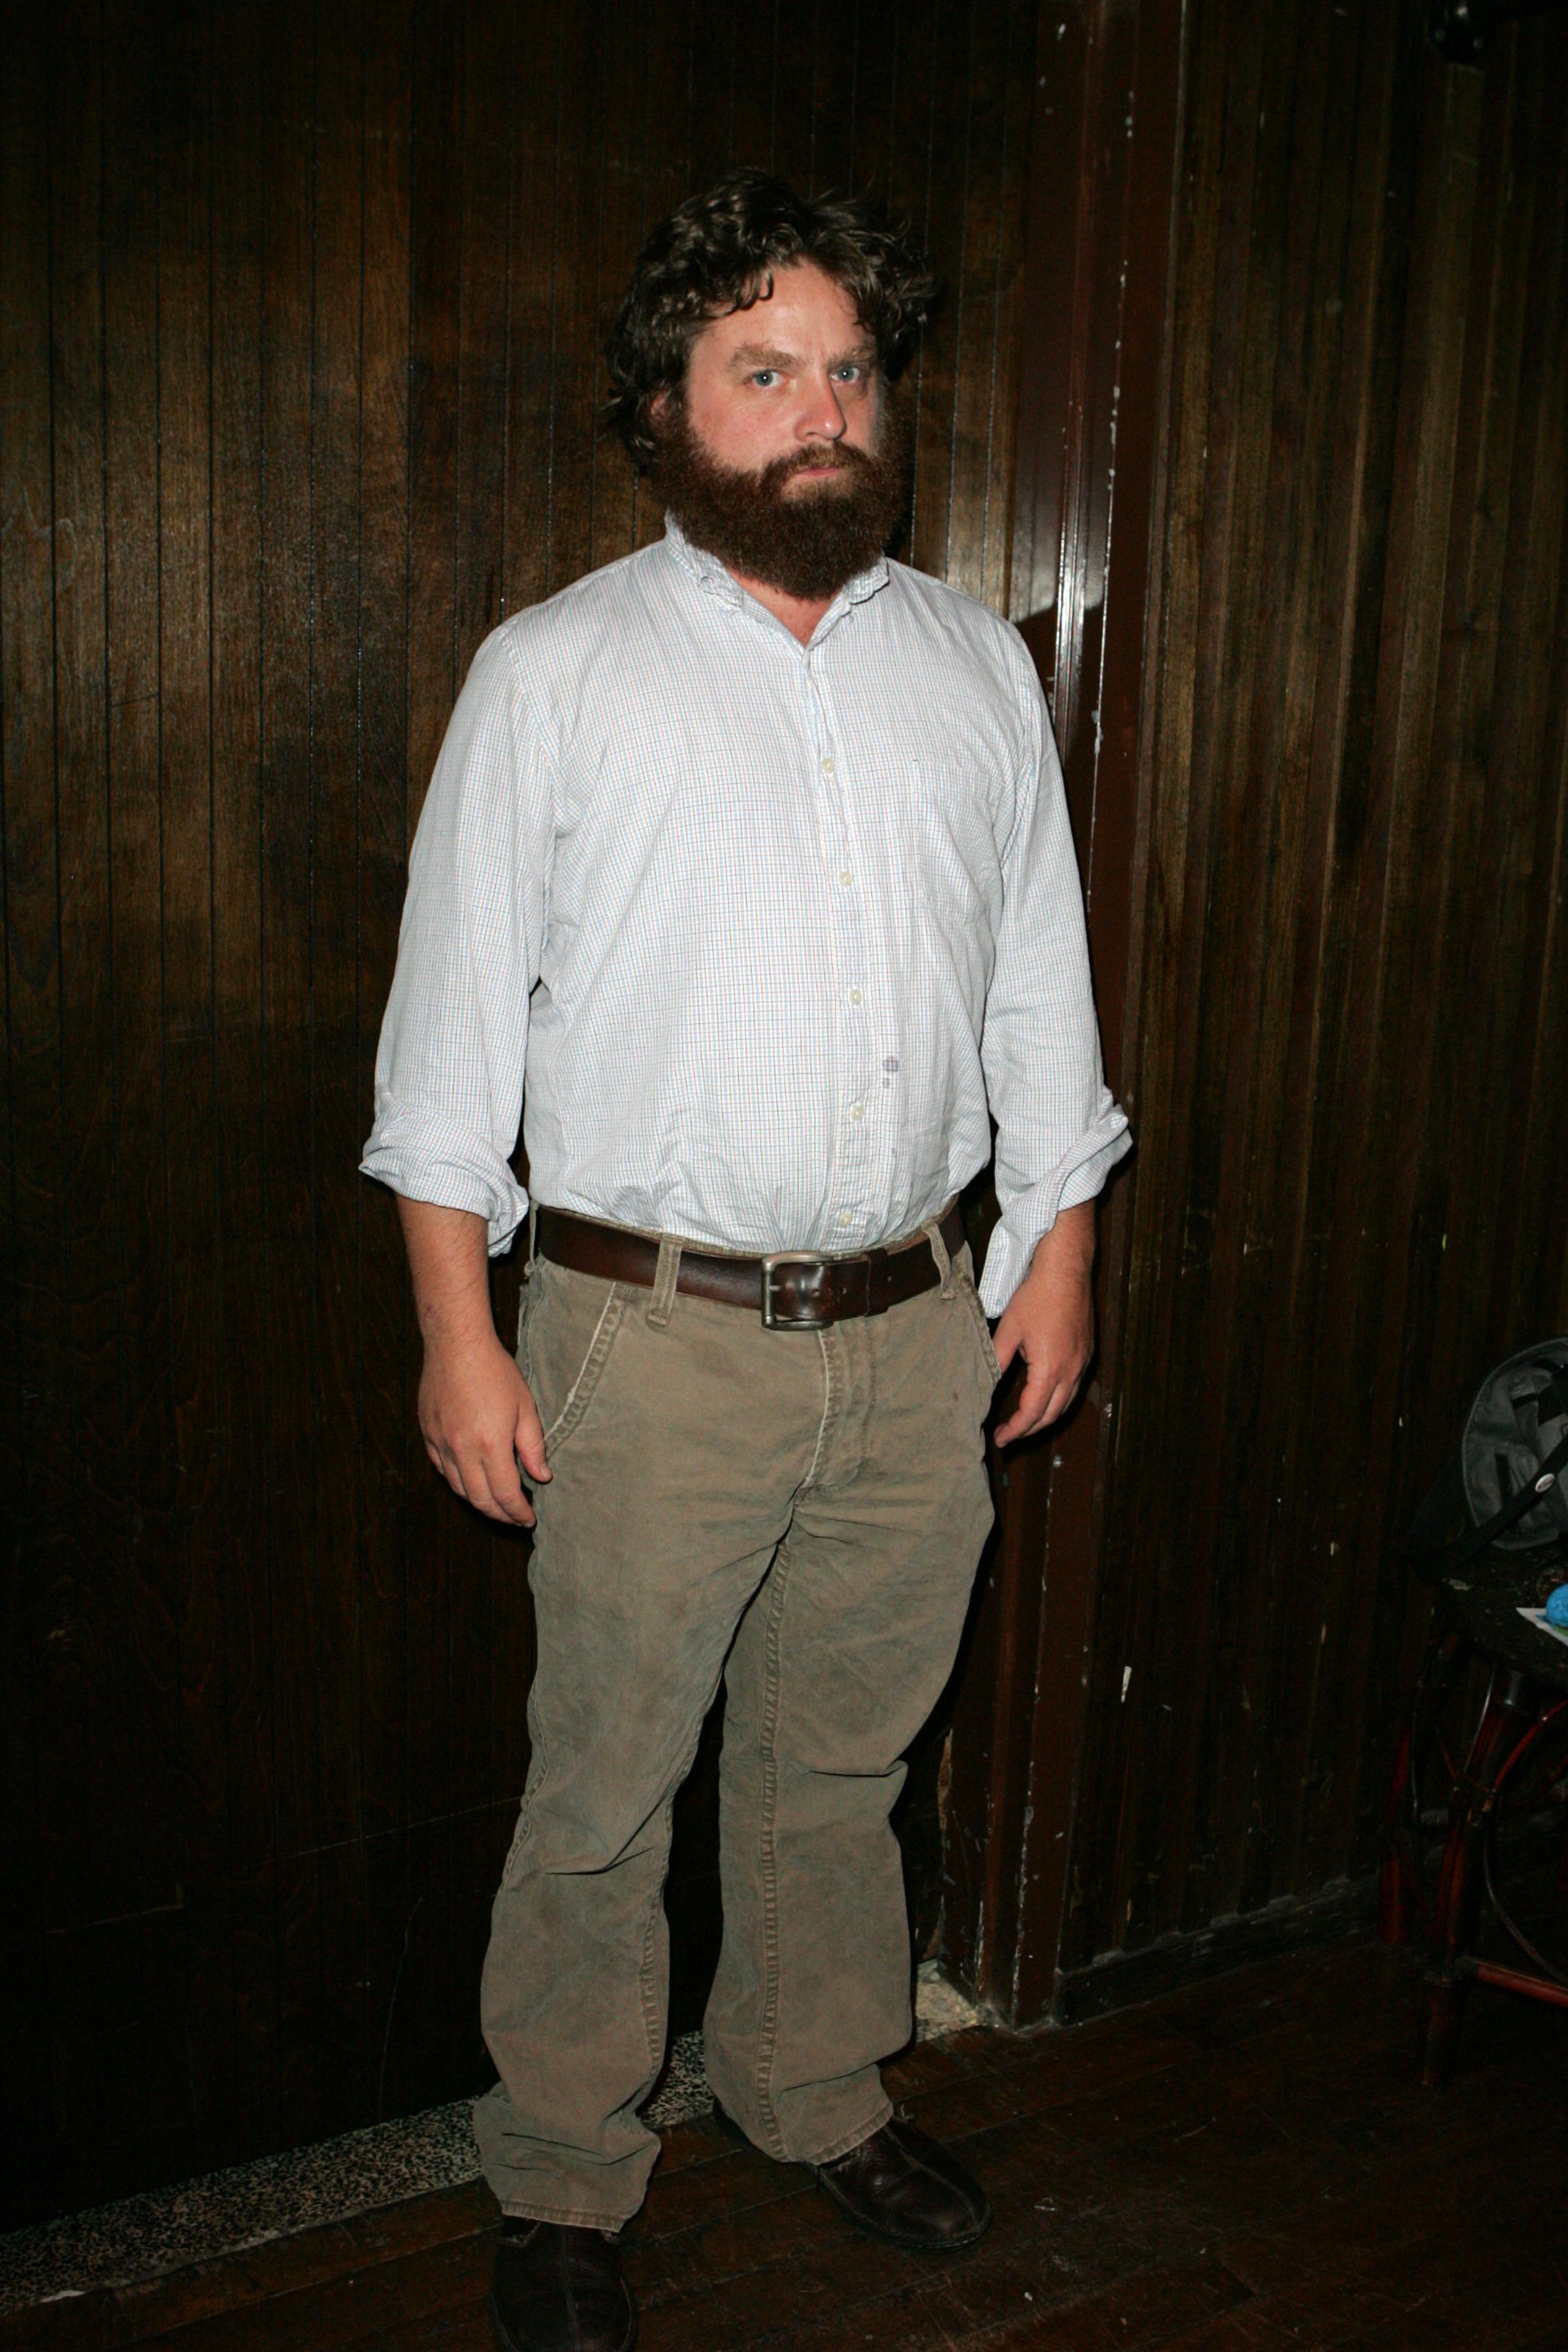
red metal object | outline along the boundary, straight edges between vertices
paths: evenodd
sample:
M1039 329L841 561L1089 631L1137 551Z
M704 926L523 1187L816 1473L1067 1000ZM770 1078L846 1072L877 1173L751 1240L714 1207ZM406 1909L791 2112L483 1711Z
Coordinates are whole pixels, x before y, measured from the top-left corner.
M1400 1741L1388 1804L1385 1846L1380 1874L1377 1923L1379 1937L1389 1946L1403 1947L1410 1940L1415 1890L1415 1878L1400 1832L1403 1817L1410 1801L1412 1733L1408 1728Z
M1515 1672L1505 1676L1500 1696L1493 1685L1454 1794L1434 1909L1420 2019L1420 2079L1430 2087L1441 2087L1451 2074L1457 2035L1470 1977L1465 1966L1478 1925L1482 1887L1480 1869L1482 1842L1500 1777L1519 1744L1518 1727L1526 1708L1526 1677Z
M1498 1811L1509 1784L1568 1717L1568 1702L1521 1671L1500 1667L1450 1796L1447 1830L1430 1916L1419 2030L1420 2079L1430 2087L1441 2087L1451 2075L1458 2032L1467 1992L1478 1981L1557 2006L1568 2007L1568 1985L1540 1974L1481 1960L1473 1952L1484 1895L1490 1890L1498 1916L1517 1942L1524 1940L1498 1901L1489 1875ZM1451 1633L1434 1643L1423 1667L1410 1728L1396 1760L1388 1812L1389 1832L1380 1890L1379 1930L1386 1942L1408 1941L1414 1909L1420 1897L1420 1793L1440 1716L1470 1650L1462 1638Z
M1408 1727L1398 1748L1387 1807L1384 1853L1380 1880L1378 1924L1381 1939L1394 1947L1409 1943L1417 1916L1425 1916L1427 1906L1422 1867L1421 1801L1443 1717L1471 1653L1460 1635L1448 1630L1435 1635L1424 1658Z
M1542 1977L1481 1960L1471 1960L1464 1971L1479 1982L1521 1994L1553 2005L1568 2009L1568 1987L1560 1986Z

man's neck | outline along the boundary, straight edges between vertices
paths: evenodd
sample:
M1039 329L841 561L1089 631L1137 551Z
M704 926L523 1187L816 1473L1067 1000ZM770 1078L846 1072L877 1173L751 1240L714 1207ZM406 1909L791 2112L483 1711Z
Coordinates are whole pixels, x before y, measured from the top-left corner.
M783 623L795 637L804 646L807 644L834 600L832 596L816 601L790 597L776 588L749 577L727 565L731 574L746 592Z

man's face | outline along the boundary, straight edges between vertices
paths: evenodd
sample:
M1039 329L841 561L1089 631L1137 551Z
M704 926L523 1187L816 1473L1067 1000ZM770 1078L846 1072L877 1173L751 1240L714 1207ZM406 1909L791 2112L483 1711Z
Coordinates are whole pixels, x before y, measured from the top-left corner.
M789 457L800 465L787 478L791 497L807 497L835 488L845 478L840 446L869 452L877 446L879 394L875 353L847 292L813 263L798 263L775 271L772 294L744 310L713 320L696 335L689 359L684 403L692 430L713 461L728 468L759 475L777 459Z
M692 541L718 555L737 575L806 603L825 604L852 577L869 567L888 543L905 511L910 477L909 433L901 407L879 383L874 351L847 292L813 263L779 268L771 296L708 323L693 339L683 387L655 401L651 415L660 452L651 470L655 488Z

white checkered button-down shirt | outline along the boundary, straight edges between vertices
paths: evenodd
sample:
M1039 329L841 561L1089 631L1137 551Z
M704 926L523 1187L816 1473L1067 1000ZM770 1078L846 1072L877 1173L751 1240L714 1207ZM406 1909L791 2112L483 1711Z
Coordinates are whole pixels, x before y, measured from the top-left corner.
M528 1210L509 1162L521 1118L536 1196L569 1212L727 1250L851 1252L906 1234L932 1216L988 1160L994 1117L1000 1206L981 1290L998 1313L1059 1210L1094 1195L1130 1139L1102 1076L1078 877L1054 740L1033 667L1016 632L966 595L902 565L881 562L841 591L806 647L671 526L663 540L505 622L481 646L452 717L415 841L397 969L383 1029L365 1171L410 1197L479 1213L500 1251Z

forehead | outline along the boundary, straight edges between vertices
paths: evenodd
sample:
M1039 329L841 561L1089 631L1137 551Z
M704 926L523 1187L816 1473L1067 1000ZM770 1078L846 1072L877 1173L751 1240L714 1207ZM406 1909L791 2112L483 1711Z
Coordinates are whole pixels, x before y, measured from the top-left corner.
M772 291L747 308L708 321L694 339L691 352L721 362L743 350L764 349L804 353L817 350L843 352L865 344L868 337L848 293L814 262L791 263L773 271Z

